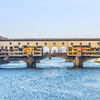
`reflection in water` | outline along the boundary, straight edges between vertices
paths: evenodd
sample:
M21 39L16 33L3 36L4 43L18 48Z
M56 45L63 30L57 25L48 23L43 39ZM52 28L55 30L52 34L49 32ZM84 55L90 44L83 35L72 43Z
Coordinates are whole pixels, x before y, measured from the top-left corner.
M2 65L0 65L0 68L20 68L18 69L0 69L0 99L3 100L100 100L100 69L93 69L94 70L88 69L69 70L67 68L71 67L72 69L73 63L71 62L64 62L64 59L60 58L53 58L49 60L48 59L44 59L39 63L37 63L37 69L25 69L24 68L26 68L26 64L23 62L12 62L8 64ZM94 68L98 67L100 68L100 64L96 63L95 64L93 60L90 60L84 63L84 65L85 68ZM23 68L23 69L19 69L22 68Z

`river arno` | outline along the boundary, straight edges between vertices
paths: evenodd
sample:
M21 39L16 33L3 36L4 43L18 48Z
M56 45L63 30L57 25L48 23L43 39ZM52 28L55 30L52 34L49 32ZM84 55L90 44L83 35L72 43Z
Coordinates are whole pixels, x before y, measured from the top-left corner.
M100 68L100 64L92 62L94 61L92 60L88 61L84 63L84 67L90 67L90 69L82 69L72 70L67 69L67 67L72 67L73 65L73 63L69 62L64 62L64 59L58 58L52 58L51 60L45 59L40 61L42 62L38 63L37 64L38 69L19 69L26 67L25 63L21 62L12 62L8 64L2 65L0 65L0 68L11 68L9 69L0 69L0 100L100 100L100 69L95 69L91 69L91 67L98 67ZM10 69L12 68L19 68L17 69Z

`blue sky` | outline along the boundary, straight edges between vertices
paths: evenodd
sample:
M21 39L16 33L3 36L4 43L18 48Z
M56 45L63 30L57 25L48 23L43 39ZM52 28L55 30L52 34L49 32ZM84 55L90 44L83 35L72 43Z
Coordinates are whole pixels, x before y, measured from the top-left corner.
M100 36L100 0L0 0L0 35L10 38L99 38Z

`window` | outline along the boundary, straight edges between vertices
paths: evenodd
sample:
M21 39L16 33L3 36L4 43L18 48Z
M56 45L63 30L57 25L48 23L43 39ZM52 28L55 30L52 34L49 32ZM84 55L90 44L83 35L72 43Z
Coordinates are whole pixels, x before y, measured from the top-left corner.
M55 41L53 44L56 45Z
M19 51L20 51L24 50L20 48Z
M64 42L61 44L64 45Z
M18 51L18 49L16 49L13 51Z
M99 49L97 48L94 49L97 51L99 51Z
M35 44L38 45L38 43Z
M82 43L79 44L82 45Z
M99 41L97 44L100 45Z
M90 49L86 49L86 51L90 51Z
M17 55L19 53L14 53Z
M91 43L88 44L91 45Z
M26 44L29 45L29 43Z
M14 46L14 48L20 48L18 46Z
M73 45L73 43L70 44Z
M72 49L72 47L68 47L68 49Z
M47 43L44 44L47 45Z
M69 51L72 51L72 49L69 49Z
M34 46L34 50L37 50L36 46L35 48Z
M82 49L82 51L86 51L86 49Z
M90 46L86 46L86 48L90 48Z
M72 46L76 48L78 46Z
M23 53L19 53L19 55L23 55Z
M85 48L85 46L81 46L84 48Z
M33 54L40 54L42 53L36 52Z
M11 41L10 44L11 45L12 45Z
M77 51L77 49L74 49L74 51Z
M13 53L9 53L12 55L13 55Z
M17 44L20 45L20 42Z
M24 48L27 48L27 46L24 46Z
M94 49L91 49L91 51L94 51Z
M5 54L8 55L8 53Z
M7 46L5 46L6 51L7 50Z
M10 49L13 49L12 45L11 47L10 45Z
M95 55L98 53L93 53Z
M81 53L84 54L85 54L85 52Z
M76 52L72 54L78 54Z

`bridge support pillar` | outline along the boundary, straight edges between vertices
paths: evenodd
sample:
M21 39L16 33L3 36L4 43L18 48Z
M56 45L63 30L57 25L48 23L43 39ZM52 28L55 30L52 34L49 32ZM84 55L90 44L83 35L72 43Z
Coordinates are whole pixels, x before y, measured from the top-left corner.
M40 59L36 59L36 63L40 63Z
M27 60L27 68L36 68L36 59L31 56L32 57L28 57Z
M51 59L51 57L48 57L48 59Z
M65 59L65 62L72 62L68 59Z
M83 67L83 64L82 57L75 57L74 63L74 67Z

